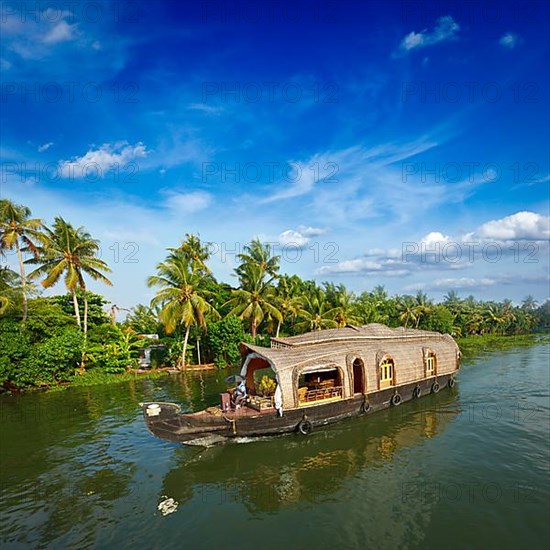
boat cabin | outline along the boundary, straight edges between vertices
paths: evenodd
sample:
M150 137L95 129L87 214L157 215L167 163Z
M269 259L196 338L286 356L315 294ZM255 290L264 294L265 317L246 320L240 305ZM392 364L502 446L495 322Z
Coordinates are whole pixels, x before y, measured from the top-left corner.
M274 379L273 388L277 388L282 406L286 410L313 406L377 393L392 388L396 391L401 387L455 373L459 367L460 352L452 336L423 330L400 328L390 328L380 324L370 324L359 327L348 325L343 328L311 332L297 336L271 339L271 347L267 348L245 343L240 344L244 360L240 375L244 378L252 406L259 409L256 405L263 401L263 408L273 407L275 399L261 391L259 387L264 376Z

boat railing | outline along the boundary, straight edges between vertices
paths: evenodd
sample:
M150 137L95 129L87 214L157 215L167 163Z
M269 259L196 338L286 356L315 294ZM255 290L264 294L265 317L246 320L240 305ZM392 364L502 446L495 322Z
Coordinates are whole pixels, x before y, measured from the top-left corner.
M300 404L309 403L322 400L342 398L343 394L343 386L334 386L332 387L323 388L308 390L303 395L300 395Z

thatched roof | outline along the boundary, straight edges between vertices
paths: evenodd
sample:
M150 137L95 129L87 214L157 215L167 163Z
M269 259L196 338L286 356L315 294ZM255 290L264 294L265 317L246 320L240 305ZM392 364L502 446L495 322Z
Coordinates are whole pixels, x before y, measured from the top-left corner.
M416 349L423 346L429 346L443 340L453 342L452 338L436 332L402 328L390 328L380 324L372 324L359 327L348 326L338 329L330 329L306 333L298 336L283 338L272 338L272 348L267 348L246 343L242 344L243 353L253 352L269 361L277 373L305 362L326 360L335 355L341 356L358 351L374 351L384 349L388 350L412 345Z
M381 324L374 323L358 327L348 324L345 328L329 329L310 332L296 336L281 338L271 338L271 347L278 347L278 343L282 347L296 347L306 345L318 344L323 342L350 341L375 339L416 338L430 336L441 336L440 333L402 327L396 328L391 328Z

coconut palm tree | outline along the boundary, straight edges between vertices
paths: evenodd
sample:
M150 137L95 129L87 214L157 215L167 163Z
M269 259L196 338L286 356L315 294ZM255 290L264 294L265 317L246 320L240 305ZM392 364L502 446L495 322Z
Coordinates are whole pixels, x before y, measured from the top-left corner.
M10 305L12 305L16 300L16 296L20 296L20 277L17 273L6 266L0 268L0 315L4 314Z
M315 292L309 293L302 296L300 300L301 305L297 315L302 320L295 325L297 330L314 331L329 328L338 328L338 323L334 319L338 312L338 308L331 308L322 289L318 288Z
M56 217L52 228L44 227L44 232L39 236L41 244L38 248L38 256L26 261L32 264L41 264L28 276L32 279L45 276L41 283L44 288L48 288L56 284L63 275L67 290L72 295L76 320L82 329L86 338L88 324L88 302L84 274L94 279L110 286L112 282L103 274L111 272L107 264L97 256L100 247L98 242L82 227L75 228L61 217ZM77 292L77 288L81 288L84 304L84 310L83 323L81 322Z
M407 329L409 321L416 323L418 319L417 315L418 313L418 305L415 300L412 296L405 295L399 299L399 305L400 309L399 320L405 323L404 325Z
M425 317L432 311L433 307L426 294L420 290L418 290L416 296L415 314L416 320L415 328L418 328L422 318Z
M15 249L18 257L21 281L21 289L23 302L22 309L22 323L26 321L28 308L27 295L27 280L24 267L23 252L29 251L35 255L38 251L34 241L43 225L41 220L36 218L30 218L31 210L27 207L23 205L18 205L7 199L2 199L0 202L0 248L10 250Z
M342 328L349 324L354 325L359 325L361 322L357 314L356 299L354 292L348 292L344 285L338 285L335 300L336 307L334 308L335 312L334 319L337 323L338 327Z
M152 308L161 307L159 317L165 328L167 334L173 333L179 325L185 327L185 333L182 353L179 367L184 370L186 363L186 354L191 325L195 325L205 329L207 316L219 319L219 314L207 300L213 296L211 292L203 288L203 275L197 270L193 269L190 261L183 251L171 251L170 255L162 262L157 265L158 275L150 276L147 281L149 287L156 286L160 287L150 304Z
M279 337L281 325L285 319L294 317L297 315L300 305L300 301L297 295L297 287L296 280L286 275L284 275L279 278L279 282L276 291L276 306L281 313L283 319L277 323L276 337Z
M279 269L280 256L273 255L271 246L268 244L262 244L259 239L254 239L250 244L243 247L244 253L238 255L241 265L235 270L241 282L241 286L246 286L246 279L249 274L248 270L250 266L256 267L264 274L272 278L277 278Z
M533 311L537 308L538 304L534 297L531 295L529 295L523 299L521 308L527 311Z
M200 237L193 234L186 234L186 238L178 248L173 249L169 248L168 250L177 254L180 253L188 260L193 270L197 270L202 272L205 274L210 274L211 272L206 263L210 257L210 252L208 246L202 244Z
M249 322L252 337L255 338L258 328L266 316L269 316L282 324L283 316L277 306L277 299L275 290L272 284L273 277L267 279L265 270L262 265L252 264L245 265L243 264L237 268L242 282L242 288L232 291L232 297L224 304L232 308L229 314L237 315L239 318Z

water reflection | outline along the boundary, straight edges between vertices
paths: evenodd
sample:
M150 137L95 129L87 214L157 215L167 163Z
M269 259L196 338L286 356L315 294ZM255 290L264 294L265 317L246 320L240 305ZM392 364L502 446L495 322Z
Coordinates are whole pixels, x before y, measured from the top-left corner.
M259 441L242 439L224 446L194 452L184 448L176 451L177 463L164 478L161 494L170 496L182 504L197 497L205 504L220 504L230 502L241 502L252 512L277 510L300 501L317 502L330 499L346 481L365 470L382 467L405 449L422 443L441 434L460 411L458 407L458 390L454 389L390 410L316 430L308 437L293 435L263 439Z

